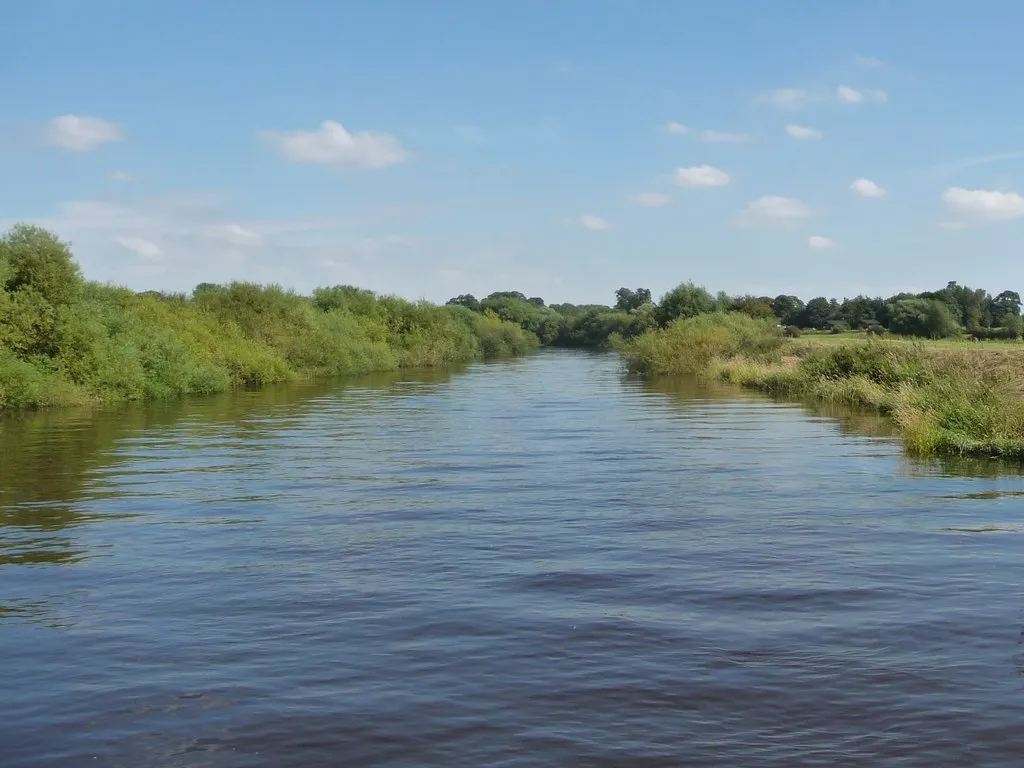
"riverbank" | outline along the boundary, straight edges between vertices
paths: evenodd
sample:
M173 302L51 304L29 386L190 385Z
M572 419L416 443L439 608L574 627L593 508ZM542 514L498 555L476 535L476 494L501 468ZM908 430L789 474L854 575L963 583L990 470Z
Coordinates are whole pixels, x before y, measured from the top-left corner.
M717 314L679 322L666 329L650 332L620 346L630 371L652 375L695 374L782 397L812 398L874 409L891 417L902 435L907 452L916 455L950 455L1024 458L1024 346L1008 344L937 344L853 337L841 342L784 338L775 324L734 315Z
M468 362L523 354L539 345L536 335L494 315L475 313L464 307L414 302L348 286L317 289L310 298L273 286L239 283L199 286L190 294L136 293L124 288L84 281L67 245L42 229L21 226L7 234L0 245L0 412L37 408L100 405L122 401L164 399L190 394L206 394L296 379L387 371L402 368L442 368Z

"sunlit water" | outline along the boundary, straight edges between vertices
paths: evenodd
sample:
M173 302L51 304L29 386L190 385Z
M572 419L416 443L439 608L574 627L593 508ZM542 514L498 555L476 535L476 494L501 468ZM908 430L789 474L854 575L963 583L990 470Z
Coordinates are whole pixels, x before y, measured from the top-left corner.
M36 415L0 422L0 766L780 766L825 765L1018 766L1024 764L1024 481L1003 466L908 461L876 418L831 414L686 382L647 383L624 376L615 357L553 352L443 375L369 378L127 409L116 413Z

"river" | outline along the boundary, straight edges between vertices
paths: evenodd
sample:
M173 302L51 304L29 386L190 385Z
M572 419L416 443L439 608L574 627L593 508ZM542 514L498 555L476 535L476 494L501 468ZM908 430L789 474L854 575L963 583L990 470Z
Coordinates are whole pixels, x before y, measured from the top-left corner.
M1005 466L908 460L881 421L677 381L646 382L625 376L614 356L550 351L519 360L474 366L448 374L379 376L124 408L99 414L33 414L0 421L0 766L16 766L748 766L1021 766L1024 751L1024 479Z

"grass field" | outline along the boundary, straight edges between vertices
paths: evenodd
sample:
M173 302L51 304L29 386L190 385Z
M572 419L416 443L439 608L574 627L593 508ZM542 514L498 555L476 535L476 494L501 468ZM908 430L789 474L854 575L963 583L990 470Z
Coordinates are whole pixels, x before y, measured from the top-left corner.
M1024 459L1024 344L1001 341L928 341L869 337L865 334L808 334L797 339L783 339L774 324L720 314L679 322L665 329L649 332L623 345L622 352L631 371L648 374L695 374L784 397L808 398L869 408L890 416L903 437L906 450L916 455L951 455Z
M968 336L936 340L886 335L880 339L889 343L913 346L928 349L972 350L987 349L1000 351L1015 350L1024 351L1024 341L988 340L977 341ZM863 343L872 338L863 332L850 331L835 334L827 332L806 332L801 337L791 340L790 346L795 349L803 348L844 346L853 343Z

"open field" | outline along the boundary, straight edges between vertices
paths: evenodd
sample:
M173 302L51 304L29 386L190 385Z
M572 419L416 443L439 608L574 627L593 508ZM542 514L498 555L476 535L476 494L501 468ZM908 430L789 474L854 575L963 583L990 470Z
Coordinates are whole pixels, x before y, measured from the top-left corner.
M985 349L998 351L1017 350L1024 351L1024 341L990 340L976 340L968 336L959 338L927 339L887 335L878 339L889 343L910 345L930 349L970 350ZM791 347L795 349L819 346L833 347L865 342L872 338L866 332L849 331L835 334L827 332L805 332L801 337L790 340Z

